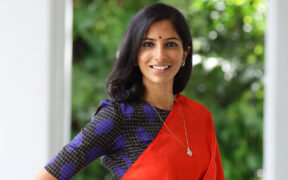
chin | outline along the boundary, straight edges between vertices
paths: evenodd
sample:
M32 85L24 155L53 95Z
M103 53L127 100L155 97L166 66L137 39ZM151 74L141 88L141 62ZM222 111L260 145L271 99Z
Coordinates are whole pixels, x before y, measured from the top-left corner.
M164 84L168 85L172 83L173 85L173 80L164 79L160 78L152 78L154 79L149 79L147 80L146 78L146 82L149 83L153 84L166 85Z

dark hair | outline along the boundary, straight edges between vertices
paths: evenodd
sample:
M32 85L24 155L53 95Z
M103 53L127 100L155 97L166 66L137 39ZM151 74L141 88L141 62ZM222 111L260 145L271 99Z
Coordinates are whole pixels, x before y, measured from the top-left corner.
M130 102L139 100L144 94L144 87L142 83L142 74L138 66L134 66L137 64L137 57L141 47L142 39L148 30L148 29L152 23L163 20L170 20L172 24L182 41L184 51L186 51L189 45L191 47L190 51L185 60L185 66L180 68L174 79L173 90L173 95L180 93L185 87L189 80L192 70L192 41L188 26L183 15L175 8L162 3L158 3L149 5L140 10L133 18L128 26L120 48L116 63L106 82L106 91L113 101L126 101Z

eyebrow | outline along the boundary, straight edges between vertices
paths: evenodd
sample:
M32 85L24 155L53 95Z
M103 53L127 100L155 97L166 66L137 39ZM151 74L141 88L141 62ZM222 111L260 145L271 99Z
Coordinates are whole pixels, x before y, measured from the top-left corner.
M170 38L163 39L166 40L175 40L180 41L178 38L174 37L170 37ZM146 40L153 40L151 41L155 40L155 39L147 37L142 39L143 41Z

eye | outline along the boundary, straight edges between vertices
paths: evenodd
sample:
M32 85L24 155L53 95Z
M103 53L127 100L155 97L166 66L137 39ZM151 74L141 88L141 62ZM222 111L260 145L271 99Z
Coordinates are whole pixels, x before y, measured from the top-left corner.
M168 41L167 46L174 47L178 46L177 45L177 43L173 42L169 42Z
M148 47L153 46L153 43L151 42L146 42L141 45L144 47Z

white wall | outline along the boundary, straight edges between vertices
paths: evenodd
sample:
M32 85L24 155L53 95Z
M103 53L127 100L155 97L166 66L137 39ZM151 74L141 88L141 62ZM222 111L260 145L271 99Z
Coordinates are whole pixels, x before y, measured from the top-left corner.
M0 175L0 179L32 179L37 172L48 160L52 155L68 141L69 135L69 128L70 112L70 85L71 63L71 35L72 13L72 0L59 1L55 0L18 0L14 1L1 1L0 6L0 167L1 171Z
M288 13L287 9L288 7L288 0L268 0L268 17L267 22L266 45L265 77L265 88L264 131L264 180L287 180L288 166L287 167L288 157L288 119L287 115L288 109L288 19L287 21Z

